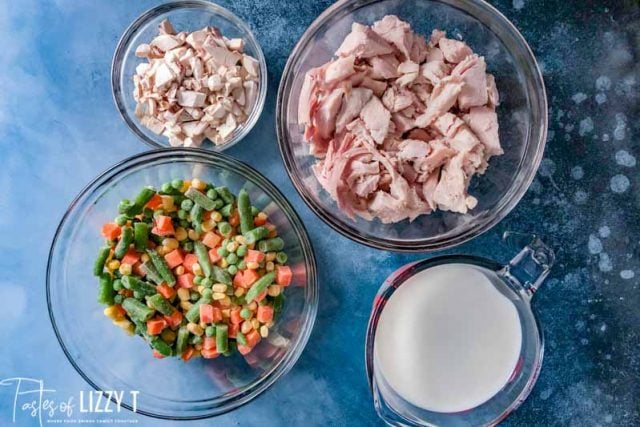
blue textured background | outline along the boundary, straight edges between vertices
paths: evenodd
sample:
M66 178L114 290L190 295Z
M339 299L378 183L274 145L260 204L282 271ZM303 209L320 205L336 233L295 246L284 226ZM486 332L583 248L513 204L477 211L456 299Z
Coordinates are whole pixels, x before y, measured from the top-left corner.
M530 43L544 72L550 103L550 133L546 155L536 180L518 207L492 231L454 250L506 260L512 255L498 240L504 230L535 231L554 241L559 252L553 274L536 296L534 305L543 324L548 346L540 379L526 403L506 421L506 425L640 425L640 357L638 353L640 317L640 240L638 158L638 62L640 39L640 12L637 1L503 0L493 3L513 21ZM72 198L101 171L116 162L147 149L125 127L112 103L109 76L111 56L121 32L136 16L158 2L147 1L7 0L0 5L0 236L0 378L17 376L40 378L62 398L89 389L65 359L49 323L44 292L46 258L56 225ZM288 54L304 30L330 1L237 0L220 2L250 23L264 49L270 71L269 91L265 112L248 139L228 152L256 167L284 191L307 224L319 260L321 299L316 326L306 350L294 369L265 394L233 413L189 425L369 425L378 423L367 387L363 359L364 334L373 295L386 276L406 262L424 257L392 254L362 247L336 234L313 215L297 195L283 169L274 131L274 113L277 85ZM0 387L0 425L11 425L11 390ZM138 425L172 425L126 412L118 418L138 421ZM36 421L20 416L19 425L35 425Z

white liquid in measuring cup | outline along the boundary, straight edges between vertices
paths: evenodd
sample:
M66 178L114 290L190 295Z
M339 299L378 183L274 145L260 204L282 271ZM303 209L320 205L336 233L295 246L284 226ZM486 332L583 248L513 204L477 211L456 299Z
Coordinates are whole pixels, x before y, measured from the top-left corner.
M391 295L380 316L375 336L374 361L379 372L393 390L411 404L430 411L449 413L471 409L489 400L506 384L516 367L521 349L522 337L519 315L514 305L496 289L482 269L468 264L444 264L421 271L407 280Z

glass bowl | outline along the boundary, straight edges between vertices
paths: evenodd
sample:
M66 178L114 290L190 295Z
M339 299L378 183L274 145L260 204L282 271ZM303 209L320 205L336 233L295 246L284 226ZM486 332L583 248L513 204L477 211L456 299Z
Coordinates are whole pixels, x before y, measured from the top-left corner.
M144 126L135 115L136 102L133 96L134 86L133 82L136 66L147 60L135 56L136 47L142 43L149 43L158 33L158 24L165 19L169 19L177 31L194 31L210 26L218 27L222 34L229 38L242 38L245 42L245 52L258 60L260 72L257 98L246 121L233 132L225 143L216 145L205 140L201 148L219 151L229 148L245 137L257 122L263 110L267 89L267 65L261 48L248 25L230 11L216 4L202 0L186 0L166 3L148 10L135 20L125 31L116 48L112 63L111 74L111 82L114 101L121 116L130 129L144 142L154 148L170 147L167 137L156 134Z
M303 35L288 59L279 88L276 114L279 146L289 175L295 187L310 208L323 220L340 233L356 241L374 247L398 251L434 251L458 245L488 230L508 214L523 196L533 179L543 155L547 130L547 104L543 80L531 50L517 29L495 8L481 0L342 0L330 7L315 20ZM498 112L501 142L506 154L491 159L490 166L484 175L472 179L469 192L478 199L478 206L465 215L442 211L397 223L384 224L378 220L351 219L339 210L333 199L321 188L310 168L316 159L309 153L308 145L303 139L303 129L298 123L297 103L306 71L327 62L349 32L353 22L370 24L391 13L410 23L415 32L427 35L435 28L446 30L450 37L462 37L475 52L486 57L488 71L495 76L501 100Z
M49 313L57 338L68 359L81 376L95 389L124 391L124 406L131 410L134 404L130 391L137 391L136 412L160 418L175 419L197 419L224 413L252 400L290 370L300 356L312 329L317 311L318 295L315 258L304 226L291 206L276 187L260 174L248 166L225 155L202 150L173 148L148 152L132 157L112 167L88 185L71 204L56 232L49 255L46 287ZM286 290L284 308L269 335L245 358L237 354L227 358L222 357L211 360L197 358L185 363L178 358L153 359L146 343L138 336L129 337L103 314L104 306L97 304L97 280L92 274L92 267L98 248L104 243L99 231L101 224L114 220L119 200L132 197L145 185L159 186L164 182L178 177L185 178L195 177L229 187L234 193L245 187L254 204L268 214L286 243L285 247L294 275L292 283Z

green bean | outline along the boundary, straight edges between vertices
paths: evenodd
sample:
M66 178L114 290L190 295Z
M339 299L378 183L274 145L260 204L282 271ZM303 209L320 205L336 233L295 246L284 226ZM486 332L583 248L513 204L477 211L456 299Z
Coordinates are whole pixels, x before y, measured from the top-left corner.
M284 264L287 262L288 258L287 254L284 252L278 252L276 255L276 262L280 264Z
M216 327L216 351L219 353L225 353L228 349L228 325L224 324L217 324Z
M123 276L121 280L124 287L132 290L139 293L143 296L149 296L153 295L157 292L155 286L148 283L133 276Z
M194 205L190 212L191 220L192 224L201 224L203 220L203 215L204 211L203 207L198 204L194 204Z
M219 211L223 217L230 217L232 213L233 209L233 204L227 204L220 208Z
M200 304L209 304L212 300L212 296L211 292L207 293L203 292L199 300L195 302L185 315L185 316L189 321L194 323L198 323L200 318Z
M157 351L159 353L164 356L172 356L172 350L170 345L168 344L163 340L160 338L156 337L150 341L151 347Z
M182 247L185 251L189 252L193 252L194 247L193 246L193 242L191 241L185 241L182 243Z
M103 274L100 279L99 283L98 294L98 298L97 296L98 303L108 305L110 306L114 304L114 291L112 277L108 274Z
M191 337L191 344L195 345L201 343L202 341L202 337L197 335L195 335Z
M247 304L251 303L254 299L268 287L274 280L276 275L274 271L266 274L257 280L251 287L247 293L245 299Z
M142 222L135 222L134 225L134 236L135 246L136 250L141 252L145 251L148 243L149 227L148 223Z
M116 259L122 259L128 250L131 243L133 243L134 237L134 233L131 227L126 226L122 228L122 234L120 239L114 250L114 255Z
M150 319L154 315L154 311L141 302L134 298L126 298L122 304L123 309L127 312L132 319L136 319L140 321L145 322Z
M247 346L247 343L245 335L241 332L239 330L236 334L236 340L240 345Z
M168 316L173 315L174 309L170 302L164 298L161 294L157 293L157 294L150 296L148 300L152 307L164 315Z
M131 319L133 322L135 326L135 333L145 338L146 340L150 341L154 338L148 334L147 331L147 327L145 321L140 320L132 317Z
M206 246L200 241L194 241L194 247L195 253L198 259L198 263L199 263L206 278L207 277L211 277L212 271L212 267Z
M111 247L105 246L100 249L97 257L95 261L94 266L93 272L95 276L101 276L103 272L106 261L110 253Z
M150 261L143 262L142 267L146 275L146 278L151 281L159 285L164 282L163 278L162 277L158 272L154 266L151 261Z
M224 202L228 204L232 204L234 200L234 196L233 195L227 187L223 186L219 187L216 187L215 190L219 196Z
M217 209L221 209L224 205L224 201L221 199L215 199L214 202L214 209L219 210Z
M250 199L248 193L245 189L241 189L238 195L237 203L240 220L240 229L243 234L253 229L254 227L253 220L253 216L251 213L251 206Z
M274 297L273 302L274 318L280 313L283 307L284 303L284 298L285 298L283 293L281 293Z
M247 244L251 244L255 243L264 238L268 236L269 232L265 227L260 226L253 229L248 232L243 234Z
M145 186L139 193L136 197L134 201L135 211L134 216L142 212L144 207L151 199L156 193L156 190L150 186Z
M164 258L158 254L155 250L148 250L147 252L153 264L162 278L169 286L174 287L176 280L171 270L167 264Z
M257 207L253 206L251 206L251 212L252 216L254 216L255 217L260 211Z
M217 228L218 226L218 230L222 236L226 237L230 236L233 230L232 226L227 222L222 222L218 223Z
M127 223L128 219L127 215L121 214L116 217L115 221L118 226L123 226Z
M144 208L142 213L144 217L145 220L151 220L153 217L153 213L154 213L153 209L149 208Z
M284 248L284 241L278 237L274 238L260 241L258 245L259 250L266 253L266 252L279 251Z
M135 215L135 211L136 207L134 203L127 199L124 199L119 203L118 208L118 213L126 215L128 217L132 217Z
M177 334L176 345L176 354L181 355L184 351L187 345L189 337L189 332L186 326L181 326L183 327L180 327Z
M215 207L214 201L210 199L204 194L198 190L192 187L190 187L184 194L196 204L201 206L203 208L208 211L212 211Z
M223 269L213 264L212 269L212 274L214 282L218 283L222 283L227 285L231 285L232 283L232 279L229 273Z

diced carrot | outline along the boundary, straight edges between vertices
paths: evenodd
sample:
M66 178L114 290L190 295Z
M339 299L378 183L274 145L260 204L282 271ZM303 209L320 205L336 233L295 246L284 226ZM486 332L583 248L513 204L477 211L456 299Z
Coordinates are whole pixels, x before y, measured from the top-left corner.
M107 223L102 226L101 233L107 240L114 240L121 235L121 228L115 223Z
M255 262L260 263L264 260L265 256L263 252L256 250L249 249L245 257L245 262Z
M147 321L147 331L149 335L157 335L161 333L168 325L167 321L163 318L153 318Z
M156 287L157 291L165 298L168 299L174 298L173 297L176 293L176 291L166 283L162 282L164 283L162 283Z
M291 284L293 274L291 268L287 266L276 265L276 283L281 286L287 286Z
M244 320L240 315L240 313L241 309L237 307L230 311L230 320L232 324L237 325L243 322Z
M160 353L156 350L155 349L151 352L153 353L153 357L157 359L163 359L165 356Z
M152 209L156 209L162 205L162 199L160 195L158 194L154 194L150 200L149 200L145 206L146 207Z
M201 322L206 323L211 323L214 321L213 318L213 311L214 307L210 304L200 304L199 306L200 320Z
M136 262L132 267L132 272L136 275L142 277L146 276L146 272L144 268L143 267L141 262Z
M247 342L248 347L253 347L260 341L261 337L258 331L254 330L251 331L245 335Z
M245 355L251 352L252 351L252 347L250 347L238 344L237 347L238 350L240 354Z
M241 286L245 288L250 288L252 284L260 278L259 274L256 270L248 269L243 272L244 273L242 277L242 282Z
M240 220L239 213L237 209L234 209L228 220L229 224L234 227L239 225L240 224Z
M193 356L194 352L194 348L192 346L188 346L183 352L181 356L181 357L184 362L188 362Z
M228 336L232 338L236 338L237 334L240 330L240 325L238 324L231 324L229 325L228 326Z
M213 318L212 322L215 323L222 321L222 317L223 319L221 308L219 307L214 306L213 309Z
M121 264L128 264L133 266L135 264L140 260L141 255L134 250L133 249L129 249L121 261Z
M214 248L218 246L222 240L222 238L217 234L211 231L210 231L206 233L205 233L202 239L203 244L210 248Z
M173 235L175 232L171 218L172 217L162 215L155 217L155 225L152 229L152 233L161 236L166 236Z
M192 268L194 264L198 263L198 260L196 255L192 253L188 253L184 258L183 265L188 272L193 273L193 272Z
M217 349L206 349L202 348L201 350L201 354L203 358L207 359L211 359L215 358L219 356L219 353L215 350Z
M164 256L165 260L170 268L172 269L180 265L184 262L184 258L181 250L179 249L175 249L165 255Z
M189 289L193 288L194 284L194 278L195 276L191 273L184 273L186 274L179 275L177 278L177 282L178 286L184 288Z
M211 262L211 263L215 263L219 261L222 257L218 254L217 249L218 248L213 248L208 251L209 258Z
M238 272L234 275L233 280L233 286L236 287L243 287L243 278L244 274L243 270L238 270Z
M267 290L264 290L264 291L257 295L254 300L257 302L259 302L263 300L267 295Z
M205 337L203 341L202 348L206 350L215 350L216 348L216 338L214 337L207 337L209 336Z
M167 322L169 326L174 327L176 327L180 325L182 321L183 317L182 313L178 310L174 310L173 314L169 316L164 316L164 318Z
M274 311L272 307L268 305L261 305L263 306L258 306L257 312L257 316L256 317L258 321L262 323L266 323L270 322L273 318L273 315Z
M117 314L121 317L127 314L126 310L119 304L115 304L113 307L117 310Z
M267 222L266 218L255 217L254 220L254 224L256 227L261 226L263 226Z
M269 232L268 237L271 238L275 237L277 236L277 232L276 227L274 224L267 222L264 225L264 226Z

